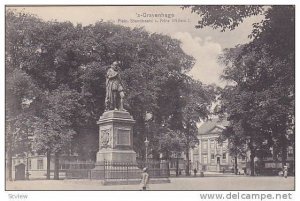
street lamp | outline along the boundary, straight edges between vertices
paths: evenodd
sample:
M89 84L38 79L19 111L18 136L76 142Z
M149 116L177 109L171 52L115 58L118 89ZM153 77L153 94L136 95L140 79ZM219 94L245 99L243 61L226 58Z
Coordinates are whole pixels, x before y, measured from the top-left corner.
M148 151L149 141L147 140L147 136L145 141L144 141L146 149L146 162L148 162Z
M26 155L25 153L26 159L26 180L29 180L29 174L30 176L29 170L29 166L28 168L29 162L29 152L30 146L29 141L29 137L28 124L26 124L26 137L25 141L26 145ZM30 105L32 102L32 100L28 99L22 99L22 109L26 112L30 106ZM24 139L23 142L24 144Z

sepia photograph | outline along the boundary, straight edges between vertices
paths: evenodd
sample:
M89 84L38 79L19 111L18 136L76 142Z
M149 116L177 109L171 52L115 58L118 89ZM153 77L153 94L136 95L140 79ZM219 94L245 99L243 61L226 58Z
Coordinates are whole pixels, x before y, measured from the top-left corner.
M295 5L219 5L5 5L5 159L5 191L226 191L295 191ZM280 193L271 199L289 199L290 193ZM210 199L210 194L201 194L200 200ZM244 194L240 199L252 199L251 194Z

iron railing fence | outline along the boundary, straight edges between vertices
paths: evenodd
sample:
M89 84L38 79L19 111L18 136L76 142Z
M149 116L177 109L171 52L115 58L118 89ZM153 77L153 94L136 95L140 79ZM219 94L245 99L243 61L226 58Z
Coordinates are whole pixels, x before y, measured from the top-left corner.
M146 166L150 178L169 178L169 161L147 161L149 162L141 161L137 161L137 163L116 162L104 161L105 162L83 165L79 161L78 164L72 164L69 169L65 169L66 175L66 179L89 179L112 180L120 180L139 179L141 178L142 170Z

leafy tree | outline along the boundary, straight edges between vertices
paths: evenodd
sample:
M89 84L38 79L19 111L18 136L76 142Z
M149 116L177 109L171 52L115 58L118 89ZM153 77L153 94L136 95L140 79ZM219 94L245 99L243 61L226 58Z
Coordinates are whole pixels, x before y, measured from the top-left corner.
M223 78L231 82L231 86L224 89L221 96L224 108L223 112L226 112L231 123L231 129L235 132L227 138L234 140L236 134L244 136L251 152L251 174L254 175L254 158L256 154L267 147L261 142L266 141L268 147L273 147L282 158L282 163L285 164L287 146L294 144L294 92L294 71L295 66L294 62L295 40L295 6L271 6L267 7L263 6L185 6L202 17L201 18L196 28L201 28L208 26L221 29L221 31L232 30L238 26L247 17L259 14L263 14L266 18L259 23L253 24L253 29L250 36L253 40L247 44L242 45L226 50L220 60L226 67L224 70Z
M55 170L54 179L59 179L59 155L62 153L72 153L71 146L72 139L76 132L73 128L77 128L71 123L73 123L72 119L77 118L78 110L80 110L81 105L78 103L80 98L79 94L65 86L61 86L56 90L45 94L45 100L43 100L43 108L39 108L41 109L38 121L35 122L34 139L34 147L37 152L47 153L48 164L50 164L50 157L53 152L55 156ZM50 172L50 169L47 169L48 173Z
M175 155L176 157L176 176L180 175L179 174L179 155L185 151L185 145L183 140L184 138L183 133L178 131L175 131L168 129L163 133L164 134L160 136L159 141L161 143L161 147L160 152L162 153L166 160L170 160L172 155Z
M209 109L210 109L212 103L215 98L214 88L210 86L207 87L202 85L202 83L191 79L189 79L187 85L187 89L183 91L181 97L183 100L183 105L181 113L181 121L182 129L184 138L183 139L187 163L186 168L186 174L189 175L190 173L190 165L189 152L191 148L193 148L198 141L197 137L198 133L197 123L201 120L207 119L210 113Z
M191 9L191 12L199 15L200 19L195 27L198 28L203 28L209 26L215 29L220 28L222 32L229 30L234 30L238 25L242 23L245 18L255 15L261 14L263 11L263 6L255 5L222 5L224 6L216 5L207 5L209 6L201 5L197 5L193 6L183 6L183 9Z
M39 92L38 88L30 77L23 71L19 69L16 69L10 72L6 72L6 94L5 98L6 110L6 133L5 138L6 144L7 150L6 148L8 170L8 174L9 180L12 180L12 156L16 154L24 153L24 152L28 154L30 150L28 139L31 128L29 122L33 121L32 109L33 108L29 107L31 102ZM10 61L6 61L6 65L11 65L11 59Z
M170 132L180 133L187 147L193 139L196 132L195 125L198 117L204 118L207 113L206 108L212 99L209 95L211 88L195 82L184 74L194 65L194 59L184 53L180 46L180 41L176 40L164 35L155 33L151 34L140 28L130 28L103 22L99 22L94 25L83 26L79 24L75 26L69 22L43 21L31 15L18 13L8 10L6 14L7 18L7 35L12 36L6 38L7 72L11 74L15 71L20 71L29 78L36 90L28 97L34 118L30 124L34 125L34 149L47 154L49 164L51 153L56 154L56 161L60 153L80 152L81 157L94 155L98 147L98 128L95 122L104 111L105 83L106 68L114 61L120 61L119 69L124 87L126 96L125 108L131 113L136 121L134 128L134 148L140 156L144 156L144 141L146 136L151 139L150 144L154 158L159 158L159 150L163 150L163 136ZM11 86L19 90L22 86L12 82ZM17 110L16 115L23 114L22 110ZM15 94L16 99L23 97L19 94ZM151 114L152 118L146 119L147 114ZM162 128L164 124L168 125L166 130ZM192 104L196 99L199 104ZM9 104L8 109L14 108ZM190 116L189 109L193 112ZM93 133L87 136L87 132ZM196 87L194 91L190 88ZM48 165L48 175L50 170Z
M228 116L228 120L230 121L230 125L224 132L222 137L229 140L230 150L235 157L243 154L245 144L250 152L250 161L251 175L254 175L254 159L259 151L264 147L265 140L269 138L269 133L263 130L261 121L258 119L257 110L253 108L255 100L255 95L252 93L246 93L246 92L234 89L229 92L231 93L225 92L222 93L222 103L225 110Z
M31 134L35 131L41 128L44 123L48 123L57 132L59 125L64 125L64 122L57 116L61 116L66 119L69 118L70 112L64 108L60 108L54 112L50 105L44 102L48 97L48 102L51 102L49 94L41 91L51 91L59 86L61 81L67 78L60 79L57 74L62 75L63 73L58 70L60 68L53 68L55 64L59 64L55 60L54 54L60 43L55 37L60 33L66 33L66 29L70 29L70 23L58 23L52 22L46 23L33 16L28 14L18 13L8 10L6 14L7 18L6 31L6 70L7 84L6 99L7 119L11 128L24 136L21 139L28 136L28 128L31 128ZM49 154L47 167L49 179L50 168L49 164L50 158ZM58 145L62 139L56 139L51 143ZM30 107L24 111L23 105ZM68 112L65 114L59 114L56 112ZM65 98L64 103L69 102ZM12 154L10 152L9 157L10 159ZM71 82L69 86L74 86ZM48 112L48 116L44 114ZM6 136L9 136L9 131Z
M293 6L288 6L278 7L274 6L266 12L266 20L259 26L255 25L254 34L254 40L247 44L225 51L224 55L221 59L226 66L223 77L228 80L231 80L234 86L224 91L223 98L230 118L236 126L242 126L241 132L246 136L249 141L248 146L251 152L251 162L254 170L254 163L252 159L258 150L265 149L262 142L267 141L269 147L273 147L281 157L283 165L286 161L286 151L288 146L293 144L293 138L294 100L294 21ZM283 28L278 25L283 23L285 24ZM282 38L285 34L286 41ZM232 102L232 107L228 103ZM285 51L280 50L285 49Z
M198 132L197 123L202 119L206 119L210 113L211 102L215 99L215 89L211 86L206 86L201 83L190 78L185 75L185 81L181 83L181 89L178 95L180 99L176 103L176 108L173 113L166 118L164 122L168 124L171 130L171 134L165 134L165 136L161 138L162 150L167 154L174 152L178 152L178 149L183 150L185 154L186 158L186 174L189 175L190 173L189 160L190 162L189 155L190 149L194 147L198 142L197 136ZM170 144L168 136L173 136L175 141L174 140L174 145Z

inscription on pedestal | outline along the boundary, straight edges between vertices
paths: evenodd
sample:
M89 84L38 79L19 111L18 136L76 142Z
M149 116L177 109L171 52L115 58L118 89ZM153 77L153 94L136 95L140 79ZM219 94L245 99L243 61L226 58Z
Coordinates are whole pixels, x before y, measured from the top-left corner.
M128 145L132 144L130 142L130 134L131 130L130 129L118 128L117 131L117 145Z

